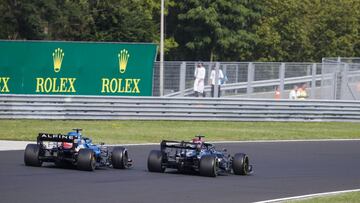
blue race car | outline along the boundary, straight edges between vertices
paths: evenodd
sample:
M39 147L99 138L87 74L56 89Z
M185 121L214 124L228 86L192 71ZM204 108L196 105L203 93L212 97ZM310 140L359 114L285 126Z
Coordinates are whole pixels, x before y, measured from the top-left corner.
M41 167L43 162L52 162L59 167L76 166L79 170L92 171L97 167L102 167L106 166L121 169L132 167L132 160L128 158L128 150L123 147L115 147L111 150L102 143L100 146L93 144L91 139L83 136L81 133L82 129L72 129L75 130L65 135L61 134L38 133L37 144L28 144L25 149L24 158L25 165Z
M204 136L198 136L191 141L193 142L163 140L160 145L160 150L152 150L148 157L148 170L151 172L158 172L163 173L167 167L168 168L176 169L181 172L190 171L200 172L198 173L203 176L215 177L219 174L232 172L237 175L247 175L252 173L252 165L249 164L249 159L247 155L242 153L238 153L233 156L227 154L226 150L221 151L217 151L213 145L209 143L205 143L203 139Z

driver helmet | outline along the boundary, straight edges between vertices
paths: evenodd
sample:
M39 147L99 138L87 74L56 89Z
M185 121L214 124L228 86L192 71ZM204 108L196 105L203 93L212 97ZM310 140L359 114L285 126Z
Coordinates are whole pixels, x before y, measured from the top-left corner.
M194 143L196 143L201 144L205 141L201 138L195 137L197 138L193 138L192 141Z
M197 137L195 138L194 139L193 137L192 142L196 144L196 147L199 152L203 147L203 144L204 140L200 137L201 138Z
M73 147L73 143L69 142L62 142L62 147L65 149L71 149ZM69 131L68 136L75 136L78 134L75 132L70 132Z

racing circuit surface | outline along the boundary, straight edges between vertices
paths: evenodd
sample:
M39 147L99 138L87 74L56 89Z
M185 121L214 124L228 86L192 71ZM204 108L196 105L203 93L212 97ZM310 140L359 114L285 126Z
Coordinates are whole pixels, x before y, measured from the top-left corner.
M0 194L1 202L218 202L250 202L316 193L360 188L360 141L322 141L316 142L244 143L222 144L216 144L217 150L226 147L231 155L237 152L246 152L249 156L255 172L250 176L225 175L214 178L180 174L173 170L169 170L164 174L147 172L147 157L150 149L159 149L159 145L145 146L129 146L129 155L134 161L134 167L127 170L121 170L109 168L99 169L93 172L86 172L73 169L63 169L55 168L51 163L39 168L25 166L23 162L23 151L8 151L0 152L1 165L0 170Z

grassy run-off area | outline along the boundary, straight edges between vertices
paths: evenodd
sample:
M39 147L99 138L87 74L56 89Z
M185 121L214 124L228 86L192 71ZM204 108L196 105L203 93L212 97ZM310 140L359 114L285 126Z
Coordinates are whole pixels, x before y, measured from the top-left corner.
M360 201L360 192L349 192L351 193L346 193L337 195L333 195L321 197L312 198L303 200L291 201L286 202L289 203L359 203Z
M215 121L213 122L193 121L106 121L42 120L0 120L0 140L16 140L35 141L39 132L54 133L66 133L70 131L74 128L83 128L83 134L93 139L94 143L104 142L108 144L120 143L144 143L148 142L157 143L163 139L190 140L194 135L201 134L206 136L206 140L210 141L257 140L277 140L300 139L337 139L360 138L360 123L314 122L310 123L304 122L224 122Z

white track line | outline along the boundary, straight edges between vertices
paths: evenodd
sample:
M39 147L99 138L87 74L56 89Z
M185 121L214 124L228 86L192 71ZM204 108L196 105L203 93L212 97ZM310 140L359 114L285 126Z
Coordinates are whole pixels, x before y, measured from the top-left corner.
M318 197L327 196L340 194L352 192L360 192L360 189L353 189L351 190L335 191L331 192L317 193L305 195L300 196L296 196L284 198L275 199L262 201L254 202L255 203L269 203L282 202L286 201L295 200L308 199Z
M238 141L209 141L209 143L219 144L224 143L230 143L228 144L237 143L278 143L297 142L323 142L350 141L360 141L360 137L359 139L312 139L294 140L256 140ZM139 144L117 144L113 145L109 144L109 146L139 146L154 145L158 145L161 143L141 143Z
M310 139L292 140L257 140L239 141L208 141L211 143L274 143L291 142L323 142L340 141L360 141L360 138L356 139Z
M25 141L14 141L0 140L0 151L4 151L19 150L24 150L26 146L26 145L31 143L35 144L37 142Z
M360 139L305 139L301 140L256 140L250 141L252 140L244 141L209 141L209 143L219 144L224 143L230 143L228 144L237 143L278 143L299 142L326 142L347 141L360 141ZM34 143L36 142L24 141L14 141L0 140L0 151L21 150L25 149L26 145L30 143ZM111 144L105 146L144 146L159 145L159 143L141 143L139 144L115 144L111 145Z

